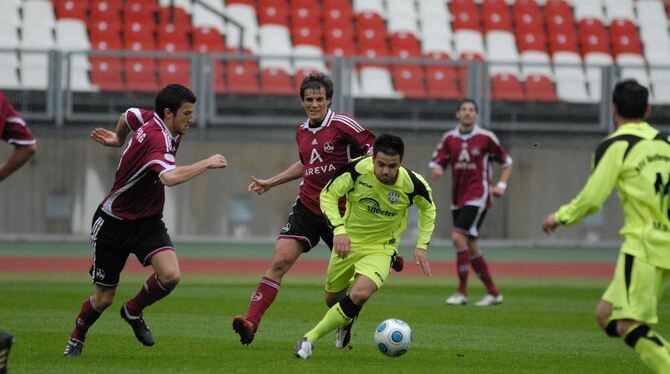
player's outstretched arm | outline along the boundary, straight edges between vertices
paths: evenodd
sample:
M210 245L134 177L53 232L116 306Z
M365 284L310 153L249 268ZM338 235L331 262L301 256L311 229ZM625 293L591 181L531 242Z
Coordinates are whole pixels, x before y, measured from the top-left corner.
M97 128L93 130L91 134L91 138L95 141L103 145L113 147L121 147L125 142L126 137L130 131L130 129L126 121L125 113L122 113L118 121L115 132L102 128Z
M512 164L502 168L499 182L494 187L492 191L495 197L502 197L505 192L511 175L512 169Z
M248 191L255 192L260 195L266 192L271 188L302 177L303 173L303 167L300 162L296 162L282 172L268 179L259 179L254 176L251 176L252 182L248 187Z
M192 164L183 166L179 166L169 171L160 174L160 180L164 185L169 187L177 185L192 179L209 169L216 169L225 168L228 164L224 156L219 154L215 154L206 159L201 160Z
M431 170L431 174L430 176L433 181L436 181L440 179L444 173L444 169L440 166L436 166Z
M415 264L419 265L426 276L431 277L432 275L429 263L426 249L420 248L415 248L414 256Z
M5 179L29 160L36 152L37 148L35 144L24 146L15 146L14 149L5 163L0 166L0 181Z
M560 225L558 221L556 219L555 214L550 214L543 220L542 224L542 228L545 233L550 234Z

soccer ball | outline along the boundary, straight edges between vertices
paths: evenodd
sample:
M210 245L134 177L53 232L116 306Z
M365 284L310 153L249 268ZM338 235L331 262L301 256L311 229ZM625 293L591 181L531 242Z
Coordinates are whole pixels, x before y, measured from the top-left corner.
M404 355L410 347L413 340L413 336L412 331L409 325L403 321L398 319L387 319L379 324L375 332L374 338L376 345L380 352L389 357L396 357Z

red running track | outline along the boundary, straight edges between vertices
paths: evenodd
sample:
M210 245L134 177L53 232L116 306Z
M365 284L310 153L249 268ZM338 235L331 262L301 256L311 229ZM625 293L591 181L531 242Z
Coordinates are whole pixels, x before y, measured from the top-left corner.
M614 264L604 263L544 262L493 262L489 264L493 274L498 277L516 277L523 278L528 277L551 278L610 278L614 270ZM195 259L181 258L180 262L182 273L217 274L263 274L270 263L269 259L233 259L211 258ZM76 258L36 258L14 257L0 257L0 272L33 272L46 273L51 272L62 273L87 272L91 264L90 259ZM327 264L327 260L300 259L293 267L289 273L299 275L325 275ZM445 261L434 261L430 263L431 271L434 276L455 276L455 266L453 262ZM416 264L406 262L404 272L393 274L410 276L423 275L420 269ZM136 273L145 271L138 262L131 258L126 265L125 272Z

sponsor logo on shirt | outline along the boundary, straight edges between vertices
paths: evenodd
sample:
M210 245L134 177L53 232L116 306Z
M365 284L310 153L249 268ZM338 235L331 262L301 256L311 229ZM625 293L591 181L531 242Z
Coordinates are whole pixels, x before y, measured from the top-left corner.
M374 187L370 184L363 181L358 180L360 181L358 183L363 186L368 188L372 188Z
M369 213L380 215L387 217L394 217L397 213L387 210L381 209L379 202L372 198L363 198L359 200L360 204L364 205Z

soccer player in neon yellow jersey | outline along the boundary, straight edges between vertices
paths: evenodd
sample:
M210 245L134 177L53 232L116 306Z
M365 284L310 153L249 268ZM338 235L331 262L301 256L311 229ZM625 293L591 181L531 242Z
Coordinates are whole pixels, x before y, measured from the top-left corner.
M374 142L373 155L353 161L339 171L320 193L320 206L333 229L334 245L327 272L326 305L333 305L318 324L301 338L294 349L296 357L307 359L312 355L314 341L334 330L350 325L357 316L365 302L380 288L388 277L393 255L398 248L401 237L407 226L409 208L413 203L419 210L419 233L414 254L415 263L420 266L425 275L431 275L426 252L435 224L436 209L432 198L431 189L423 177L401 166L404 154L404 144L400 137L384 133ZM342 196L346 197L346 210L343 218L340 214L337 202Z
M592 172L581 192L568 204L561 206L558 211L545 218L541 227L549 234L560 225L571 225L587 215L597 212L610 194L612 188L616 187L623 209L625 223L620 232L624 239L617 263L614 277L596 308L597 321L609 336L620 337L637 352L644 364L657 373L670 373L670 345L648 325L658 323L657 306L670 275L670 135L661 133L646 122L651 110L648 102L649 90L634 80L625 80L616 85L612 95L614 120L618 128L600 144L594 155Z

